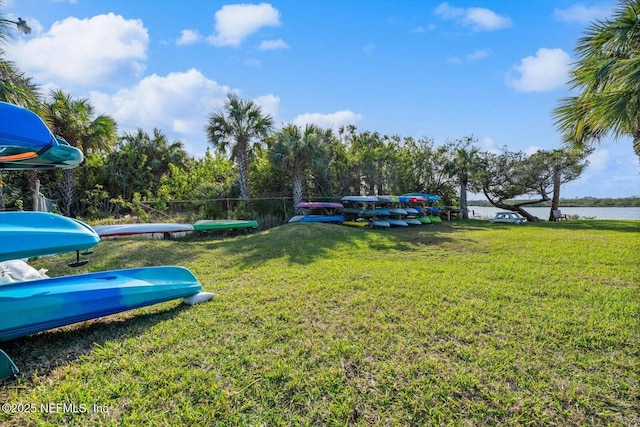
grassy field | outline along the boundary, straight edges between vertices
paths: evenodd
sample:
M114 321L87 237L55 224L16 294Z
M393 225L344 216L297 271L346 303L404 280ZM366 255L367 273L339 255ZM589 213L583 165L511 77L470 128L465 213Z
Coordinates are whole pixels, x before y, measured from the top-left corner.
M66 266L71 254L31 262L37 268L48 268L51 276L129 267L176 264L191 268L207 291L216 292L214 300L192 308L171 302L19 339L0 345L24 371L20 378L0 385L0 402L13 404L14 410L0 412L1 425L222 425L337 425L639 425L640 413L640 221L574 221L513 226L463 221L414 229L375 231L320 224L292 224L236 238L168 241L125 239L100 242L88 266L73 271ZM24 405L35 405L35 412L24 413Z

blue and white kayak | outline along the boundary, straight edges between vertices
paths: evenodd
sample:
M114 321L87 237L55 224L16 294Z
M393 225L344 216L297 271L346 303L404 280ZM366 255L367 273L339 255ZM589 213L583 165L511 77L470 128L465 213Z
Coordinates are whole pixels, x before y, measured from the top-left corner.
M46 330L162 302L175 299L188 297L198 294L202 288L196 277L187 268L174 266L163 266L109 271L3 284L0 289L0 342Z
M0 261L12 260L88 249L98 244L100 239L97 233L89 226L81 221L55 214L42 212L22 212L0 212Z

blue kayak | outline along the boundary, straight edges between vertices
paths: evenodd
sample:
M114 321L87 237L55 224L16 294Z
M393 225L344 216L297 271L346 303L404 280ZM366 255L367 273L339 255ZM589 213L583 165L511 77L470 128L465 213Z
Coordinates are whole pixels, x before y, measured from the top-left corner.
M54 136L42 120L36 114L29 110L6 102L0 102L0 169L18 170L25 169L51 169L56 168L60 169L73 168L79 165L83 159L83 153L78 149L71 146L62 138Z
M334 223L341 223L345 221L345 217L342 215L308 215L300 217L300 222L313 222Z
M28 281L7 283L0 286L0 341L6 341L30 334L50 329L174 299L188 297L199 293L202 288L196 277L187 268L174 266L163 266L109 271Z
M4 261L53 254L76 251L91 248L99 243L100 238L94 229L80 221L70 218L55 214L40 212L21 212L0 212L0 261Z

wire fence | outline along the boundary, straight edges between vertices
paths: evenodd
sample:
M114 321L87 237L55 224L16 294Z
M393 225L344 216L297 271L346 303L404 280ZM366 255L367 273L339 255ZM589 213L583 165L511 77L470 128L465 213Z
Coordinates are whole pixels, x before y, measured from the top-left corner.
M292 197L269 197L267 198L253 198L249 199L235 198L203 199L196 200L142 201L137 203L141 210L138 214L144 214L151 218L172 219L180 218L185 221L193 222L203 219L221 219L258 220L260 230L284 224L296 213Z

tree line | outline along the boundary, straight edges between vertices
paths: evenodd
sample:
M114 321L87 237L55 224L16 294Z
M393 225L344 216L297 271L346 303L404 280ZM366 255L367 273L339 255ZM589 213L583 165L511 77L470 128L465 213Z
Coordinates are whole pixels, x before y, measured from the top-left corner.
M270 197L291 197L294 206L304 199L339 197L346 194L377 195L422 192L441 196L445 205L459 206L466 218L467 191L482 193L493 206L521 213L530 220L538 220L526 211L526 207L547 202L553 210L559 205L561 185L579 177L587 164L586 158L592 151L592 144L611 131L615 136L632 135L637 149L638 132L637 92L631 84L637 74L630 71L640 49L638 23L639 1L622 1L612 20L595 23L579 42L577 52L581 57L574 67L572 84L583 92L578 96L562 100L553 117L569 144L559 149L539 151L531 155L505 149L498 153L480 151L472 134L437 145L433 139L380 134L374 131L360 131L354 126L345 126L336 131L312 125L285 124L280 127L253 101L229 94L222 108L210 113L204 131L210 147L200 159L189 156L181 141L170 141L160 129L118 133L117 122L107 115L98 115L89 101L58 90L51 92L46 100L41 97L35 84L0 52L0 100L26 107L40 115L54 133L82 150L86 160L75 170L27 171L0 171L0 210L29 208L36 179L46 197L57 199L62 214L92 218L126 213L140 200L152 201L159 209L170 200L206 200L222 198L237 198L247 201L245 208L252 209L251 199ZM8 37L7 23L0 18L0 43Z
M354 126L342 127L336 132L313 125L300 126L287 124L276 130L271 118L252 101L230 94L222 108L211 113L205 130L211 146L200 159L188 156L181 141L169 141L161 130L155 128L151 135L141 129L116 135L117 123L106 115L95 116L90 101L57 91L51 94L52 101L44 103L52 130L83 151L86 160L75 170L4 171L2 197L5 208L29 208L34 176L39 180L41 192L58 201L59 209L66 215L96 218L129 213L136 202L149 201L158 209L175 200L207 200L238 197L250 204L252 199L270 197L292 197L292 209L304 199L330 199L349 194L368 195L401 194L407 192L422 192L441 196L444 204L465 207L467 190L482 191L493 204L529 215L520 204L509 205L508 200L520 194L536 195L539 200L551 200L555 187L577 177L584 166L584 152L578 155L566 150L541 151L530 156L505 150L499 155L478 150L475 138L468 136L439 145L432 139L383 135L377 132L360 131Z

